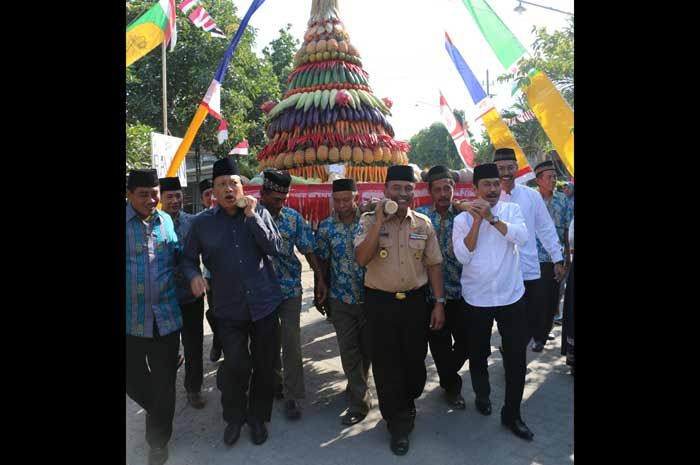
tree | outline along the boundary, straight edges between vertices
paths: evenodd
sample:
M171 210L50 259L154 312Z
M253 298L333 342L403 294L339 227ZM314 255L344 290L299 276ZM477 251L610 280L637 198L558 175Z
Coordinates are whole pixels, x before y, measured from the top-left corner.
M167 88L168 128L171 134L182 137L217 70L226 49L240 23L234 3L227 0L209 0L206 8L229 39L216 38L189 23L186 17L178 10L176 15L178 31L176 50L167 52ZM253 50L255 32L252 27L248 27L231 59L221 91L221 110L229 125L229 138L223 145L217 145L216 134L219 122L212 117L207 117L199 130L194 144L221 156L225 155L239 142L245 139L249 140L251 154L266 143L266 137L263 131L262 113L259 107L265 100L279 98L282 92L273 64L269 59L257 57ZM154 50L126 69L126 120L130 125L143 124L162 131L162 97L161 54L159 50ZM140 0L127 1L127 23L131 22L151 6L152 1ZM279 66L283 65L284 55L278 52L275 56Z
M151 142L150 133L155 131L155 128L137 122L133 124L126 123L126 170L143 168L147 168L151 166Z
M300 44L299 40L293 37L289 32L292 25L288 23L285 28L279 30L280 37L272 41L269 46L265 47L262 51L265 58L272 64L273 72L278 78L280 89L285 90L288 88L287 79L293 68L292 67L294 56Z
M449 133L443 124L436 122L429 127L423 129L409 139L410 150L408 154L409 161L421 167L429 167L440 164L457 170L464 168L464 165L452 139Z
M574 20L572 16L567 26L563 31L559 31L549 34L545 27L540 28L534 27L533 32L537 35L533 45L533 57L518 61L518 74L506 74L499 76L498 81L503 82L514 81L520 87L529 84L529 74L535 70L541 70L548 76L572 108L574 107Z

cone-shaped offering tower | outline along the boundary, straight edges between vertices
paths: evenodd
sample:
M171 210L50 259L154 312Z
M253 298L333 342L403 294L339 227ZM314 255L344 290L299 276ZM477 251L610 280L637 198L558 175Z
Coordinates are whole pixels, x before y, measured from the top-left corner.
M267 102L262 107L268 115L266 131L270 141L258 154L259 169L271 167L288 170L290 174L307 178L319 178L323 181L328 180L327 164L345 164L345 175L361 182L383 182L389 165L408 164L408 143L394 140L394 132L386 117L390 115L391 100L376 98L368 83L369 75L362 67L359 53L353 46L338 13L338 0L312 0L311 16L302 46L295 56L294 69L288 77L288 89L279 103Z

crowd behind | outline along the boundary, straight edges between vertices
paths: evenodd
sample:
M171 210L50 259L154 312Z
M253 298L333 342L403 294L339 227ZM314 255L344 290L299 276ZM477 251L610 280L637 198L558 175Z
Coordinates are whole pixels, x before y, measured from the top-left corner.
M300 338L301 264L294 249L304 256L314 273L314 305L334 326L346 381L347 408L340 421L348 427L364 420L376 400L390 436L389 447L395 455L407 454L416 418L415 402L426 385L425 359L430 348L447 405L465 410L460 371L468 359L475 409L486 417L492 413L488 367L491 331L495 319L499 329L506 383L500 422L520 438L533 441L534 435L520 414L526 371L526 351L542 352L553 338L553 324L562 324L562 354L574 375L573 251L573 182L558 191L556 166L549 160L534 167L537 190L515 181L520 174L513 149L496 149L493 162L477 166L472 174L476 200L454 199L455 179L450 169L439 165L424 173L433 204L411 209L417 175L410 166L390 166L385 182L383 198L360 205L355 180L343 178L332 181L332 214L314 232L299 212L285 205L292 181L288 173L272 169L264 170L259 199L245 195L237 164L231 157L216 161L211 177L198 185L205 210L196 215L183 211L183 193L178 177L158 178L155 170L131 170L127 182L126 225L126 394L145 410L149 465L166 463L174 416L177 369L184 363L186 399L193 408L203 408L203 320L206 316L213 333L210 361L219 362L216 379L225 423L223 442L233 446L247 424L253 444L265 443L274 398L282 400L287 418L300 420L306 395ZM376 396L367 388L370 367L375 381ZM559 311L563 295L563 316Z

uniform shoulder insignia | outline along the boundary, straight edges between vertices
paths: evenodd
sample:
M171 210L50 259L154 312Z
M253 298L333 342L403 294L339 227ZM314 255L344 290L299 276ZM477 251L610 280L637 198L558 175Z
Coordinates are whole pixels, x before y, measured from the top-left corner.
M431 221L429 217L425 214L414 210L414 213L417 219L420 219L426 222L427 223L431 223Z

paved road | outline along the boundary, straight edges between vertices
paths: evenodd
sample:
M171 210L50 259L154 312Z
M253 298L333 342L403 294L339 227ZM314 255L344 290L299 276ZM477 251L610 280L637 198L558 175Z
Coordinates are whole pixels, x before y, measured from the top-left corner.
M499 413L504 397L504 379L501 355L497 349L500 339L494 325L492 344L494 350L489 362L494 412L490 417L483 417L474 409L468 362L461 372L464 383L463 394L467 403L467 410L450 410L443 400L436 370L430 352L427 358L428 380L423 394L417 402L417 419L408 454L402 457L393 456L389 448L389 436L374 399L374 406L365 421L351 427L340 425L339 418L346 406L344 394L345 384L334 328L311 305L314 277L302 258L304 294L301 322L302 342L307 396L302 419L294 423L284 418L283 401L275 401L268 441L261 446L252 445L247 427L243 428L240 440L230 449L223 442L224 422L221 415L220 394L215 385L216 365L208 360L212 333L205 320L205 375L203 391L208 403L203 410L195 410L187 405L183 386L184 366L179 370L174 430L169 446L170 456L167 465L352 465L399 464L463 465L565 465L573 462L573 379L560 352L559 338L549 343L544 352L537 354L528 350L528 372L521 412L525 421L535 434L534 442L523 441L501 426ZM148 447L144 439L145 417L139 406L126 397L127 464L132 465L146 464ZM561 327L555 326L555 334L559 336ZM372 393L377 392L371 379Z

